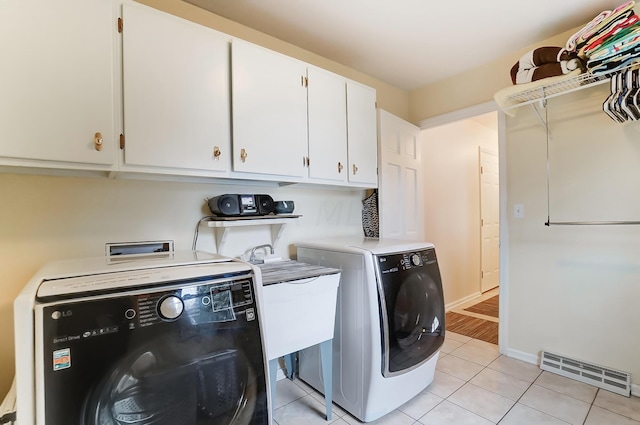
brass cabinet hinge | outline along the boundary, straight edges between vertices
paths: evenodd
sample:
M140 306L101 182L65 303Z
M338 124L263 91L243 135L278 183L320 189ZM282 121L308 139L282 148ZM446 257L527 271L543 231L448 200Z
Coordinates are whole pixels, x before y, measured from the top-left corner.
M122 151L125 147L125 138L124 134L120 134L120 148Z
M117 24L118 26L118 32L121 33L123 32L123 21L119 16Z

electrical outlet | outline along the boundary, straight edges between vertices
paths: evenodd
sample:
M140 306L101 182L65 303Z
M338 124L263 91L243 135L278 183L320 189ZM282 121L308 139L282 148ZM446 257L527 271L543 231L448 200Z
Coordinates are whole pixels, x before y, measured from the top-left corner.
M522 204L515 204L514 206L513 215L514 213L514 218L524 218L524 205Z

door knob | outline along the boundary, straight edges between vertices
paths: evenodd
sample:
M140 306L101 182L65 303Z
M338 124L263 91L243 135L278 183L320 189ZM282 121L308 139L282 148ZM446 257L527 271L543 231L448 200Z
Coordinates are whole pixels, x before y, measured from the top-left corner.
M95 150L97 151L101 151L103 146L103 137L101 133L100 132L96 132L94 136L94 142Z
M221 155L221 152L219 147L214 145L213 154L215 160L219 160Z
M340 161L339 163L338 161L338 173L340 174L342 171L344 167L343 166Z
M357 172L358 171L358 167L354 164L353 165L353 174L355 175Z
M241 161L244 163L248 155L246 149L242 148L240 154Z

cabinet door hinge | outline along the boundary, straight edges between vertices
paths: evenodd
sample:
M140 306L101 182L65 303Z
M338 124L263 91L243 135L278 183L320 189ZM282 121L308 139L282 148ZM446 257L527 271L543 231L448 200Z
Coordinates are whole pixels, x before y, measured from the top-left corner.
M118 32L121 33L123 32L123 21L119 16L117 24L118 28Z
M485 272L481 271L481 278L484 278L484 273Z
M125 136L122 134L120 134L119 143L120 141L120 148L122 151L125 147Z

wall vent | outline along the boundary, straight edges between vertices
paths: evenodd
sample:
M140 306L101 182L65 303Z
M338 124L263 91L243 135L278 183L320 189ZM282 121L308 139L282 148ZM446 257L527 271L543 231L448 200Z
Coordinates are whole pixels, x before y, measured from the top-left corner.
M631 391L631 373L624 372L592 364L564 356L551 353L547 351L543 351L540 366L541 369L599 387L615 393L630 397Z

